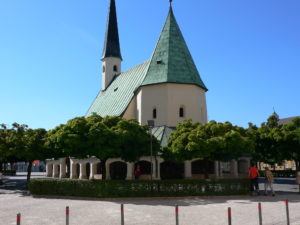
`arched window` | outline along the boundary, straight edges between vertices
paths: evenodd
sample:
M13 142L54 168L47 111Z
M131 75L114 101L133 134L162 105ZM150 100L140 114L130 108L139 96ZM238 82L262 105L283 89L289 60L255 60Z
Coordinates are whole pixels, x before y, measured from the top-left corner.
M154 108L152 113L153 115L153 119L156 119L157 117L157 110L158 109Z
M102 71L103 69L103 74L105 71L105 66L103 66Z
M184 107L180 107L179 112L179 117L181 118L185 117L185 112Z
M118 70L118 69L117 65L114 65L113 70L115 72L119 71Z

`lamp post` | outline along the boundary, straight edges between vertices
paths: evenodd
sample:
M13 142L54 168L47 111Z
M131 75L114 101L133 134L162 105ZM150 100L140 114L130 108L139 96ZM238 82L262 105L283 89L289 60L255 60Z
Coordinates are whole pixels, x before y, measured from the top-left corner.
M152 129L155 125L155 124L154 120L148 120L147 122L149 127L150 135L150 153L151 169L151 182L153 179L153 158L152 143Z

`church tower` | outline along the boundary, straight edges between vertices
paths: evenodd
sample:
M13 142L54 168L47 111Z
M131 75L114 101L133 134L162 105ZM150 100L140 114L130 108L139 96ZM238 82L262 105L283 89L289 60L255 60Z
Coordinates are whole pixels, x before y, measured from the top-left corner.
M121 72L121 64L122 58L120 48L118 29L117 19L116 8L115 0L110 0L109 11L107 22L107 28L106 32L103 52L102 59L102 91L105 91L112 81L114 77L120 74Z

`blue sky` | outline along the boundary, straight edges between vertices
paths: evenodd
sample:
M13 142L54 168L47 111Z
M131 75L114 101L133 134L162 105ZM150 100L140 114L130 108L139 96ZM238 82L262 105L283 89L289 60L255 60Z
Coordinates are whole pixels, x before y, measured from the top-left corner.
M300 0L254 0L250 1L232 0L187 0L174 0L174 12L201 76L209 90L207 94L208 115L210 120L229 121L238 125L246 126L249 121L260 124L273 112L273 106L281 117L300 115ZM49 129L74 117L84 115L100 89L101 83L100 59L102 51L108 5L108 0L90 0L86 1L72 0L30 0L22 1L12 0L8 1L0 0L0 122L9 124L13 122L25 123L34 128L41 127ZM124 70L149 59L157 41L168 12L168 0L116 0L119 24L119 28Z

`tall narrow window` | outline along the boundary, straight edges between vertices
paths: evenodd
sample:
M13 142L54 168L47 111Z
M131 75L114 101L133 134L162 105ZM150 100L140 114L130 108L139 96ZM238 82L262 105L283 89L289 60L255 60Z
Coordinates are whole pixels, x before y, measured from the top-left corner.
M153 119L156 119L157 117L157 109L155 107L153 110Z
M113 70L115 72L119 71L118 70L118 69L117 65L114 65Z
M103 66L102 68L103 70L103 74L105 71L105 66Z
M182 118L185 116L184 113L185 115L184 108L185 107L180 107L179 112L179 117Z

